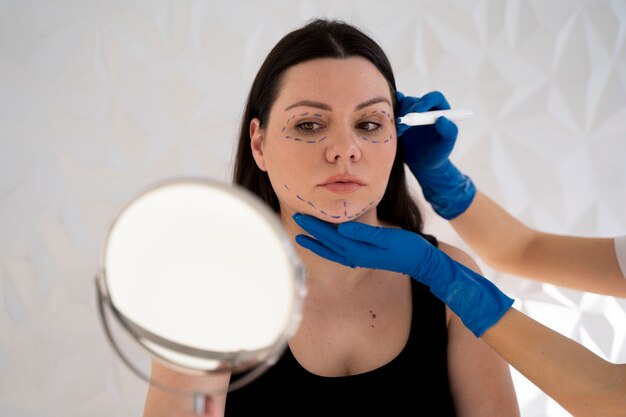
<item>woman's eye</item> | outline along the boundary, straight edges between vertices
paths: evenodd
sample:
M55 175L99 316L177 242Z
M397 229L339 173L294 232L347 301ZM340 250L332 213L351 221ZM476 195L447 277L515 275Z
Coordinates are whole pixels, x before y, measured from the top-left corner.
M363 122L358 125L358 128L367 132L373 132L381 128L382 126L381 124L374 122Z
M320 124L315 122L301 122L296 125L296 128L302 131L307 132L313 132L320 129Z

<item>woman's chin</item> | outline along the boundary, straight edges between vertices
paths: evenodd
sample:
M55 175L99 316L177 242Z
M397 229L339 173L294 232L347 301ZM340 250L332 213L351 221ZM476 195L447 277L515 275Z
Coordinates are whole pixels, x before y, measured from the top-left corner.
M365 223L369 223L376 222L376 210L375 206L367 204L361 205L351 204L347 204L342 201L325 204L322 208L318 205L304 204L306 205L298 204L292 205L288 207L283 206L281 211L284 217L290 217L297 212L298 213L310 215L326 222L334 224L339 224L351 221L357 221ZM299 201L296 203L303 203Z

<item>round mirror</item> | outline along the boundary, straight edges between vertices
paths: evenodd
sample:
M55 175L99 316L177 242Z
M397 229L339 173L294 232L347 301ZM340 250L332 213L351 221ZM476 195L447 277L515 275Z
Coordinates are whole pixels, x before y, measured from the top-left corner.
M137 359L137 352L149 353L150 360L156 359L175 370L196 375L225 371L241 375L240 381L232 376L229 390L236 389L256 377L275 362L299 324L302 303L305 293L303 269L275 213L248 191L234 186L200 179L178 179L157 185L140 194L122 209L113 222L104 243L101 268L97 277L99 306L106 332L119 355L140 376L154 384L147 367ZM128 340L135 344L134 348L128 347Z

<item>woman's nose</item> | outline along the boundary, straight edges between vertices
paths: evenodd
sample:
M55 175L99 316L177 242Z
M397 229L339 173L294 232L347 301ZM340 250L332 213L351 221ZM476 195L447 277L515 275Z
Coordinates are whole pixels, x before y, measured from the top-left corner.
M347 130L329 132L329 136L326 142L326 157L329 162L336 162L345 161L356 162L360 160L361 156L361 149L359 141L361 140L355 132Z

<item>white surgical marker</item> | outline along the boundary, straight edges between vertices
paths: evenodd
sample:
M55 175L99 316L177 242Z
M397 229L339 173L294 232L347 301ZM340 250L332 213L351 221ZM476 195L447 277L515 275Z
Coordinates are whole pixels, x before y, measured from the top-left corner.
M404 116L397 118L397 122L400 123L411 126L416 126L434 124L439 117L443 116L452 121L460 121L468 118L474 113L470 110L464 109L450 109L448 110L439 110L415 113L409 113Z

